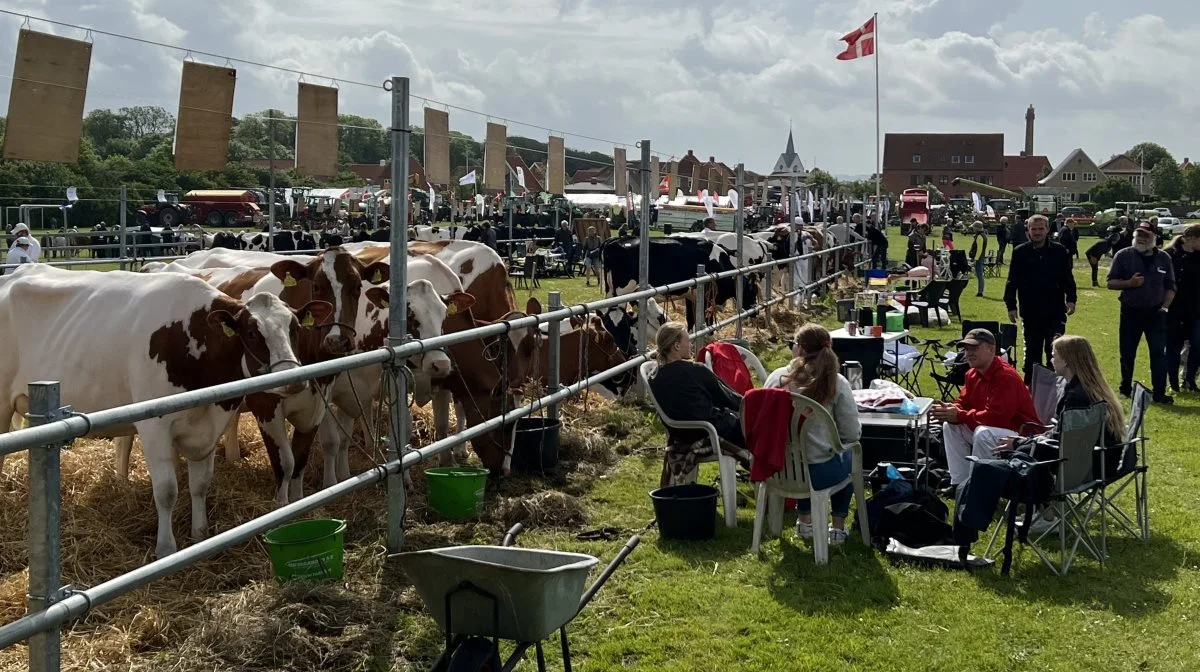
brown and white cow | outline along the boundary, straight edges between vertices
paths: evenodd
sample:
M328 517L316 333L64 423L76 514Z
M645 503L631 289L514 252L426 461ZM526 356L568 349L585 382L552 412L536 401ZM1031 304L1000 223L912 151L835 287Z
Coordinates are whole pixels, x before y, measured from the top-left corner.
M242 379L263 372L298 367L296 352L305 325L323 322L333 310L329 302L313 301L294 311L272 293L255 294L242 303L199 279L176 273L144 274L121 272L68 271L31 264L0 278L0 417L0 431L8 431L13 413L28 413L27 384L40 380L60 380L62 403L79 412L93 412ZM206 499L212 478L215 443L241 402L241 398L150 419L96 433L105 436L129 436L135 431L141 436L158 514L157 554L162 557L177 550L170 517L178 492L174 461L181 456L187 460L192 508L192 538L198 540L207 536Z
M560 348L559 379L560 385L571 385L589 376L620 365L628 361L598 315L591 315L586 317L573 317L560 325ZM549 360L549 336L544 334L538 339L538 358L529 377L544 387L548 384ZM622 383L631 380L631 376L620 376L610 387L607 380L604 388L610 389L616 394L620 394L623 387ZM525 310L530 315L542 314L542 306L536 298L530 297Z

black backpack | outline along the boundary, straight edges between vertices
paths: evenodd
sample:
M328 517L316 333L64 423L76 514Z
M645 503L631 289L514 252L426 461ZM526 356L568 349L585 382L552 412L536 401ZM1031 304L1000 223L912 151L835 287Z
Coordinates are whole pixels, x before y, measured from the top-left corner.
M924 488L916 488L907 480L893 480L868 500L867 505L871 536L874 544L882 549L887 547L890 537L905 545L912 548L953 543L953 530L948 522L949 508L935 494Z

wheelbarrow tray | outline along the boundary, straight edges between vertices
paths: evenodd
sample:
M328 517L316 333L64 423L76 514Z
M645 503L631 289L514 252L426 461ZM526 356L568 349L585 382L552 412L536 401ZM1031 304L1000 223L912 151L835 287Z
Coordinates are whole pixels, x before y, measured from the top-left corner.
M451 634L500 638L520 642L540 642L573 618L577 613L589 571L599 560L591 555L514 547L473 545L442 548L400 554L398 558L428 610L445 633L448 629L446 597L466 582L495 597L499 612L498 624L494 621L493 601L471 590L462 590L454 594L449 606Z

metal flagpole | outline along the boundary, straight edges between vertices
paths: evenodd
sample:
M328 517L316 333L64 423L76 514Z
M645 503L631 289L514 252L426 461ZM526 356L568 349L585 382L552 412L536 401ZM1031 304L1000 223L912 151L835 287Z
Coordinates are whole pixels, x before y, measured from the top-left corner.
M881 175L880 138L880 108L879 85L879 52L880 42L879 37L878 14L873 14L874 38L875 82L876 122L876 200L875 215L878 226L880 219Z
M388 346L395 348L409 339L407 320L407 263L409 152L409 79L405 77L391 77L392 112L391 127L392 158L391 167L391 205L389 302L400 309L392 309L389 314ZM393 361L388 369L392 382L389 403L389 430L387 448L387 460L396 461L408 449L409 437L407 398L407 379L400 370L404 365L403 361ZM406 497L402 473L387 476L387 550L392 553L401 552L404 542L404 519L406 508Z

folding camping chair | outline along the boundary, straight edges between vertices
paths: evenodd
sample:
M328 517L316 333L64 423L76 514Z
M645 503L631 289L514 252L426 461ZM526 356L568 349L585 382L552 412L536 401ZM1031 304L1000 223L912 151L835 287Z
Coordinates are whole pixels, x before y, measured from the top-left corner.
M1112 446L1104 446L1105 451L1120 450L1117 472L1112 474L1102 473L1103 484L1101 499L1104 510L1104 523L1109 517L1134 537L1147 542L1150 536L1148 510L1146 440L1144 428L1144 417L1151 398L1151 391L1139 382L1135 382L1132 391L1132 403L1122 442ZM1114 501L1131 483L1134 488L1135 512L1132 518ZM1102 465L1106 465L1105 460L1100 460Z
M639 375L642 384L647 391L658 418L666 428L700 430L707 433L707 440L713 448L713 454L700 462L710 462L714 461L718 463L719 482L727 527L737 527L736 488L737 463L734 457L725 454L721 448L721 441L712 423L697 421L676 421L666 416L658 402L649 383L657 368L657 362L649 361L639 366Z
M909 316L916 314L921 327L930 327L929 312L934 311L939 327L943 326L939 311L951 284L946 280L931 280L918 292L907 292L905 301L906 309L906 324L911 324Z
M956 316L959 321L963 320L960 305L960 298L970 281L968 278L959 278L950 281L947 290L947 296L939 301L940 305L946 310L948 316Z
M858 522L864 545L871 546L863 474L861 445L856 442L846 447L840 446L837 428L828 410L812 399L792 392L793 411L790 417L788 446L783 470L756 485L756 508L751 553L758 556L764 519L769 520L769 533L777 536L781 534L785 498L810 500L813 529L813 547L816 564L822 565L828 562L828 540L827 524L829 519L831 494L852 483ZM823 428L824 434L834 442L833 451L838 455L844 450L852 450L852 463L850 475L840 482L820 490L812 490L810 471L803 446L807 438L816 426Z
M933 363L930 375L938 386L942 401L948 401L956 396L965 382L965 377L968 367L960 351L952 363L947 364L945 355L949 348L959 349L961 339L950 341L944 345L934 339L925 342L934 352L935 357L931 359ZM961 324L961 333L963 338L972 330L980 328L989 330L997 338L997 355L1002 354L1015 366L1015 325L1002 324L997 321L985 321L963 320Z
M1094 471L1093 457L1098 453L1105 422L1107 407L1104 402L1098 402L1085 409L1067 409L1057 419L1059 428L1057 472L1049 499L1056 518L1048 527L1036 533L1031 531L1023 540L1056 575L1065 575L1069 570L1074 557L1080 546L1103 565L1106 550L1092 539L1087 527L1104 510L1101 503L1103 482ZM997 525L990 540L986 556L990 558L1003 525ZM1059 562L1055 563L1052 558L1052 549L1044 548L1057 539ZM1020 502L1010 501L1008 507L1020 506Z
M1062 390L1060 378L1053 371L1039 364L1034 366L1030 383L1030 391L1039 420L1041 426L1048 428L1055 422L1055 415Z

